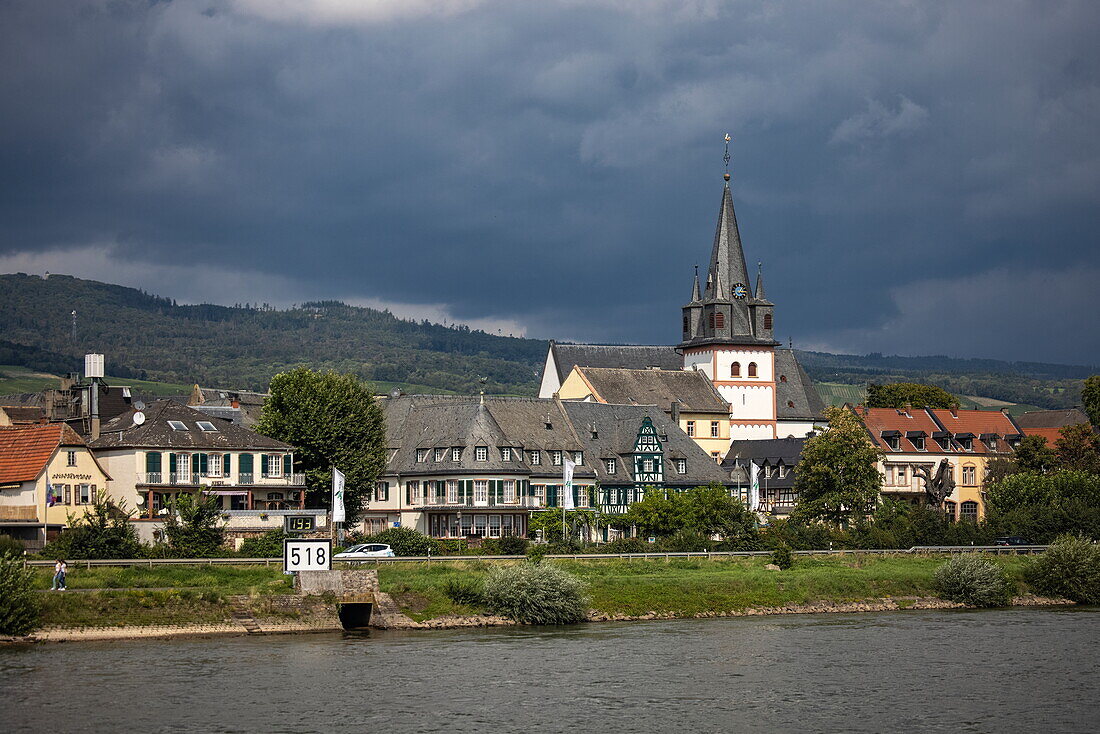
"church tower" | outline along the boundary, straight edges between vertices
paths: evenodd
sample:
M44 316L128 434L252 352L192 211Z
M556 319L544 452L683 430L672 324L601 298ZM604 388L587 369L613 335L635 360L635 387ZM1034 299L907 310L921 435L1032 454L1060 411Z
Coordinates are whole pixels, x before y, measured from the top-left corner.
M758 268L755 290L751 286L733 204L728 167L730 137L726 135L726 170L718 219L707 276L701 292L697 272L694 281L691 301L683 307L683 335L678 348L683 356L683 369L704 372L725 400L730 403L730 435L732 439L768 439L776 437L776 382L773 304L765 298L762 270Z

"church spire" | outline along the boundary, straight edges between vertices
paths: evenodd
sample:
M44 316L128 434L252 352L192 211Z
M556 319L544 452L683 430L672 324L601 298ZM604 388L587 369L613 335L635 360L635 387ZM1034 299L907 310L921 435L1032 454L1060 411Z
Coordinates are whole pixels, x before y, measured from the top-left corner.
M762 301L766 299L763 282L762 269L762 263L758 261L758 271L755 292L755 298Z
M747 289L749 279L730 188L728 180L724 184L717 226L713 243L708 276L708 281L713 283L718 280L717 275L721 273L721 280L726 288L735 288L739 284ZM712 298L721 297L711 291L707 295Z
M690 304L698 303L702 300L701 295L700 284L698 272L698 265L694 265L694 279L691 299Z

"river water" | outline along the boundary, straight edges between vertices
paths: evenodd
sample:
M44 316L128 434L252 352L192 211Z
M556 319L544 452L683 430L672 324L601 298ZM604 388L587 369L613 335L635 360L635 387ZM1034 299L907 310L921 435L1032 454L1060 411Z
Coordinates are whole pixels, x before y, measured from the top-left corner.
M140 641L0 647L0 731L245 732L469 732L526 731L600 734L612 732L845 731L1080 732L1100 730L1100 609L1017 609L992 611L917 612L589 624L568 628L518 628Z

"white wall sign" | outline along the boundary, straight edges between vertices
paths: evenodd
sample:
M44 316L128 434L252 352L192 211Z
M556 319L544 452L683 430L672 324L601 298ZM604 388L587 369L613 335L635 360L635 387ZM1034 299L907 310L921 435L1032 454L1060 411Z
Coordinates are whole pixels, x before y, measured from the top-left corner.
M284 572L314 571L325 571L331 569L332 539L311 539L289 538L284 541Z

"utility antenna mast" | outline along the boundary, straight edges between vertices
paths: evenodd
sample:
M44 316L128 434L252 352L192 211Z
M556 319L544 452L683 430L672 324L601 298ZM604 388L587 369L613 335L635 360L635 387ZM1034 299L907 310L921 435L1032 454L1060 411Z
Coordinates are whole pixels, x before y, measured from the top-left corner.
M76 344L77 334L77 311L74 309L71 313L72 320L71 325L71 338L73 343Z

